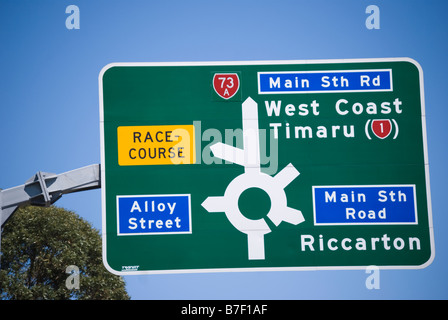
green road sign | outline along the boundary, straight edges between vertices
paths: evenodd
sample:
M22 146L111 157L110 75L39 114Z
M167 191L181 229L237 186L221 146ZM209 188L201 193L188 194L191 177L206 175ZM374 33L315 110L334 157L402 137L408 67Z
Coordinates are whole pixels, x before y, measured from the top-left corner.
M115 63L106 66L99 75L102 173L103 237L103 260L109 271L120 274L234 271L333 269L354 269L374 265L383 268L421 268L430 264L434 257L434 249L429 182L422 69L414 60L403 58L391 59L303 61L158 63Z

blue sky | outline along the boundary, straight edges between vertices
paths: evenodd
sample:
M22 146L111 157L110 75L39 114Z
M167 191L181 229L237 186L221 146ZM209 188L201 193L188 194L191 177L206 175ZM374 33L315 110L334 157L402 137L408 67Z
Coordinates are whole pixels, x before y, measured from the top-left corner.
M444 203L448 174L445 163L448 158L446 142L448 135L446 131L448 94L446 76L448 72L447 54L448 24L445 19L448 5L445 1L382 0L252 1L172 1L28 0L0 0L0 134L2 138L0 164L0 187L9 188L23 183L38 171L59 173L100 162L100 146L98 76L104 65L114 62L213 61L344 59L366 58L409 57L419 62L424 72L425 101L436 255L433 263L423 270L381 270L379 290L368 290L365 286L366 274L364 270L348 271L308 271L192 274L126 276L127 290L134 299L448 299L448 279L446 268L448 261L448 214ZM65 196L55 204L76 212L101 230L101 194L99 189ZM380 10L380 30L368 30L365 26L366 6L376 4ZM80 30L68 30L65 25L67 5L76 4L80 10Z

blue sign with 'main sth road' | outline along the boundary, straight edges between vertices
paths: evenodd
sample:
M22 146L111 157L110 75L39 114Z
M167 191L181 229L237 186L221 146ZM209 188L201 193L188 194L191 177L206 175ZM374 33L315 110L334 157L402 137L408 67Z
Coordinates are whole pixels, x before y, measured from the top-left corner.
M417 224L417 210L415 190L415 185L378 185L372 186L366 185L362 186L313 186L314 225L349 225L372 224Z

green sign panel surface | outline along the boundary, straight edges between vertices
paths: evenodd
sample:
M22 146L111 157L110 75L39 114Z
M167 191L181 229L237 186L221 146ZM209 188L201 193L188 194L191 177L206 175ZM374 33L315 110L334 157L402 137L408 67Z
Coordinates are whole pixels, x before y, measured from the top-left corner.
M407 58L393 59L293 61L154 63L116 63L105 66L99 76L102 173L103 235L103 260L109 271L120 274L279 270L355 269L373 265L383 268L421 268L430 264L434 257L434 249L429 184L422 69L417 62Z

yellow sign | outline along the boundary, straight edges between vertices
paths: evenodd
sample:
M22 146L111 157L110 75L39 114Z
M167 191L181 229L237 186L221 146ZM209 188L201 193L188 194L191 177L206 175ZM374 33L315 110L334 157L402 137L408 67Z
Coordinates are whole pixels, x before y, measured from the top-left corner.
M118 151L118 161L120 166L137 165L155 165L178 164L191 164L195 163L194 125L164 125L162 126L121 126L117 128Z

